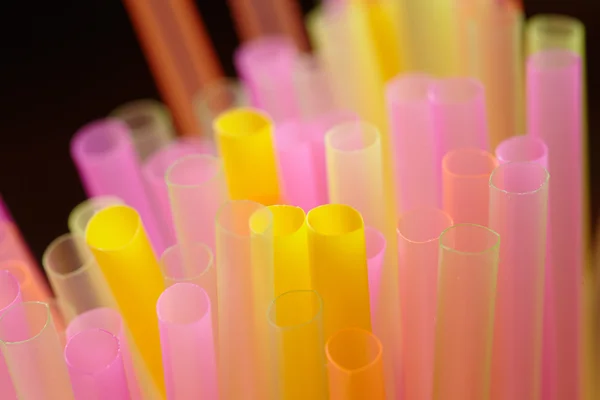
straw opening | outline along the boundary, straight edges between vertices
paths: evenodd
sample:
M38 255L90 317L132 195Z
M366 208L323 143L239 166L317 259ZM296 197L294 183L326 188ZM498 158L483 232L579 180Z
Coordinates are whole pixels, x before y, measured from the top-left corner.
M380 134L378 129L371 124L359 121L345 122L330 129L325 138L327 145L336 151L349 153L365 151L378 145L380 141Z
M450 175L458 176L462 178L476 178L489 176L498 165L497 159L491 154L483 150L475 149L459 149L448 152L444 157L442 162L444 172Z
M101 157L109 155L119 149L129 141L129 130L126 124L117 120L110 120L93 123L83 128L78 137L78 141L81 152L91 157Z
M465 255L478 255L496 251L500 244L500 236L495 231L483 226L475 224L458 224L450 227L443 231L439 238L441 248L447 251Z
M540 191L548 183L550 176L543 166L534 162L517 162L513 163L507 163L499 166L491 175L489 185L496 190L513 195L526 195L533 194Z
M118 339L112 334L102 329L85 330L71 337L68 341L65 347L64 354L66 363L73 369L87 375L95 375L111 367L119 358L120 348Z
M298 329L310 325L315 322L321 317L323 310L323 304L321 296L315 291L311 290L293 290L283 293L275 298L269 307L268 312L268 319L270 324L277 329L289 330Z
M168 168L165 175L166 181L168 186L190 188L201 186L215 180L219 175L223 173L223 165L219 158L209 155L189 155L178 159Z
M436 79L430 75L415 73L404 75L390 82L387 88L387 97L391 100L396 103L428 102L430 93L436 82Z
M452 217L442 210L433 208L431 209L420 209L412 210L404 214L399 219L397 229L399 237L410 243L423 244L433 242L438 240L442 232L453 225Z
M261 218L266 218L260 222L263 230L266 230L272 223L272 215L264 205L248 200L232 200L223 204L217 213L216 221L217 227L217 231L221 230L229 235L249 238L252 233L257 233L251 227L250 222L252 217L255 212L261 211ZM260 223L256 219L255 224ZM260 228L256 224L254 228Z
M56 239L51 243L43 254L42 262L48 274L52 274L59 278L66 279L83 272L89 268L93 259L92 253L88 251L87 245L82 237L74 236L70 234L65 234Z
M327 357L331 363L344 372L350 374L356 374L369 369L381 360L383 349L381 342L376 336L369 332L361 329L353 328L339 331L330 338L326 344L326 351Z
M198 279L207 274L214 265L214 258L212 250L204 243L197 242L192 245L187 244L186 255L180 244L173 245L165 250L162 255L160 261L162 271L165 278L170 281L181 282L190 282Z
M101 329L106 331L117 337L121 337L122 331L122 326L121 317L118 311L107 307L103 308L98 308L87 311L79 315L72 320L67 327L65 333L68 339L85 330L94 329Z
M538 138L526 135L509 138L501 143L500 143L496 149L496 154L498 159L505 162L518 162L537 161L542 159L547 156L548 150L544 141Z
M141 218L136 210L128 206L121 206L117 205L108 207L96 213L89 222L86 231L85 237L89 246L104 251L117 251L126 247L130 244L143 228Z
M384 235L378 230L371 227L365 227L365 233L366 251L367 259L370 259L378 255L386 249L387 243Z
M217 116L213 122L214 130L218 135L237 137L244 137L251 136L266 132L269 127L273 125L269 116L265 113L257 109L249 108L237 108L225 111Z
M8 308L0 316L0 341L6 345L16 345L32 341L39 337L51 323L51 314L49 304L41 302L24 302L22 303L15 303Z
M350 206L341 204L327 204L315 208L309 211L307 215L307 224L309 228L319 235L328 236L339 236L351 233L364 228L364 223L361 214L356 210Z
M184 325L195 323L199 321L206 316L210 309L210 300L206 292L200 287L191 283L178 283L164 290L157 302L157 314L160 320L171 324Z
M268 207L273 217L273 226L274 236L289 236L299 231L305 223L306 217L304 210L300 207L285 205L275 205ZM254 219L254 215L251 221L251 226Z
M17 281L22 291L30 285L30 280L31 276L28 272L28 268L25 262L21 260L8 260L0 263L0 270L5 270L9 272Z
M20 288L18 279L8 270L0 270L0 310L5 310L17 301L20 296Z
M91 198L77 205L72 211L69 217L69 226L73 234L79 234L83 235L90 219L100 210L109 206L123 204L122 200L116 197L110 196L100 196Z
M433 84L430 91L430 100L437 103L453 104L462 104L469 103L484 96L484 90L482 85L478 80L467 78L450 78L439 80L434 84Z

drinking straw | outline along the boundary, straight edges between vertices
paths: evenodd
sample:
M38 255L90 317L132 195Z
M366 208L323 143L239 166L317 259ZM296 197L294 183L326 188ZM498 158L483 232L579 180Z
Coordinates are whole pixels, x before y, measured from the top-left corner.
M379 231L370 227L365 227L365 238L368 272L370 303L370 310L373 320L377 314L380 295L381 278L382 274L384 260L386 252L387 242L384 235Z
M49 279L63 315L67 321L84 312L99 307L107 307L116 308L116 303L112 293L101 271L85 241L84 237L71 234L66 234L57 238L48 246L43 255L42 260L45 272Z
M220 154L223 159L224 170L231 200L250 200L266 205L276 204L280 202L280 195L279 180L272 136L273 124L269 116L256 109L248 108L237 108L220 114L214 121L214 129Z
M581 390L582 332L582 293L581 282L583 278L584 231L583 220L584 190L582 152L583 115L582 110L582 66L580 57L569 50L548 50L539 52L529 57L527 67L528 132L533 136L545 140L549 150L548 171L553 178L549 191L549 206L551 210L549 218L550 231L548 244L551 250L550 262L552 271L556 318L555 328L557 345L556 375L557 398L578 398Z
M547 168L548 164L548 148L544 141L540 138L529 135L520 135L503 140L496 148L495 155L499 163L502 164L512 162L535 162Z
M219 314L219 391L222 399L259 398L268 398L273 385L269 383L269 360L268 325L265 320L268 306L274 297L273 274L273 241L272 215L269 209L255 202L245 200L229 201L222 205L216 217L216 249ZM251 217L259 211L261 215L253 221L254 227L250 227Z
M199 242L187 243L185 248L187 253L184 252L184 246L180 244L173 245L164 251L160 259L160 263L165 285L167 288L179 283L192 283L202 288L209 297L211 309L213 336L218 338L218 306L217 283L216 271L213 252L206 244Z
M18 280L8 271L4 270L0 270L0 316L14 304L20 303L22 300ZM0 351L0 398L5 399L16 399L17 397L4 357Z
M11 214L2 196L0 194L0 220L5 221L13 221L12 215Z
M200 287L191 283L178 283L164 290L155 306L158 316L167 392L167 400L181 400L202 398L218 400L216 361L210 299L207 293Z
M440 235L437 306L435 326L435 334L433 400L472 400L489 398L489 387L494 325L494 307L500 240L500 236L488 228L473 224L458 224L447 229Z
M201 19L191 0L175 0L168 3L160 2L154 3L141 0L126 0L124 4L131 19L160 92L172 113L179 132L185 134L198 134L199 126L194 114L192 103L193 96L203 85L216 79L222 74L219 64Z
M139 160L144 161L151 155L158 150L166 146L175 137L175 129L173 126L170 113L166 106L160 102L152 99L138 100L132 101L120 106L111 112L109 116L113 118L120 119L128 125Z
M131 399L129 391L118 338L105 330L97 329L90 329L81 332L71 337L65 346L64 355L76 400L101 399L127 400Z
M326 134L325 140L330 202L350 205L360 212L366 225L385 231L386 222L385 203L383 181L383 171L380 136L379 130L375 126L365 122L357 121L344 123L334 127Z
M157 254L161 254L165 248L176 243L176 235L173 223L173 218L169 198L168 188L165 177L167 171L172 164L181 158L191 155L204 153L213 155L215 151L212 143L198 138L183 138L171 143L153 154L144 164L142 168L142 174L148 193L150 199L155 211L155 215L162 233L164 248L155 248Z
M251 101L254 106L263 110L277 123L293 118L300 118L299 106L294 91L294 70L298 56L298 51L293 42L284 36L267 36L248 41L240 46L233 56L237 72L249 90Z
M163 391L162 363L159 347L159 336L157 319L154 307L164 287L159 265L153 252L139 214L135 209L127 206L111 206L100 211L91 219L87 226L85 238L110 287L125 321L130 330L138 348L157 386Z
M310 290L293 290L277 296L269 308L268 315L272 339L273 352L276 356L275 372L278 377L278 389L275 393L277 399L286 400L299 400L304 399L327 400L327 382L325 366L323 327L323 301L317 292Z
M585 25L579 20L570 16L557 14L539 14L533 16L527 21L526 30L526 47L527 55L531 55L544 50L556 49L569 50L575 52L583 57L585 54Z
M438 80L431 90L430 95L430 100L433 111L434 124L437 152L437 165L440 165L443 158L450 151L462 148L476 148L489 151L489 144L485 105L485 94L483 85L477 80L470 78L449 78L442 80Z
M163 248L163 238L157 223L150 200L146 192L139 163L127 125L120 121L112 119L96 120L86 125L79 130L71 140L71 156L76 166L83 185L88 196L114 195L119 197L127 204L135 208L141 215L153 245L157 248Z
M330 76L324 64L318 55L301 54L297 56L293 71L294 92L296 96L299 110L299 116L305 120L310 120L316 118L321 115L335 111L337 107Z
M352 400L369 399L378 400L386 398L386 390L384 379L382 355L383 347L379 339L368 331L358 328L351 328L338 331L327 341L325 348L327 359L329 394L331 400Z
M213 120L221 113L231 108L247 107L250 106L250 99L245 86L242 82L229 78L221 78L210 83L203 87L195 96L193 102L195 113L198 121L206 138L214 139L213 134Z
M418 207L425 208L439 207L440 201L439 172L436 168L436 143L432 109L429 100L429 94L436 81L433 77L423 74L403 74L388 82L386 89L387 112L389 120L393 155L397 209L399 215Z
M549 175L544 167L537 162L514 162L503 164L495 169L490 178L490 219L489 226L503 238L500 254L497 285L492 364L491 399L539 399L541 394L544 286Z
M493 170L498 166L498 162L494 156L486 151L478 149L465 148L451 151L443 158L442 167L443 199L443 208L452 218L455 223L472 223L487 226L489 213L489 179Z
M78 204L70 213L68 219L68 224L71 234L78 236L85 236L85 230L89 221L93 216L97 212L108 206L125 204L122 200L115 196L99 196L95 197L92 197Z
M371 331L371 323L368 280L368 269L363 218L357 210L348 205L336 204L327 204L313 209L307 215L309 260L311 272L312 288L320 294L326 307L324 311L324 336L326 340L341 329L355 327ZM340 285L340 278L344 283Z
M118 339L120 352L127 380L130 395L132 400L151 399L158 399L159 397L149 376L145 366L141 361L134 342L131 340L130 335L118 311L110 308L97 308L81 314L74 318L69 324L66 330L66 336L68 340L81 333L90 330L100 329L108 332Z
M69 377L62 353L62 348L58 334L56 330L48 304L40 302L18 302L13 304L4 311L0 317L0 342L5 360L13 383L20 400L58 399L65 400L74 400Z
M181 247L184 257L188 246L199 242L206 243L214 253L216 249L215 244L215 219L219 208L228 199L227 188L222 159L209 155L191 155L179 159L170 166L166 173L165 178L168 189L171 210L177 241Z
M401 361L404 368L404 399L432 399L436 310L437 304L438 258L439 236L453 224L451 217L440 209L423 207L408 211L400 216L397 227L400 307L402 353Z

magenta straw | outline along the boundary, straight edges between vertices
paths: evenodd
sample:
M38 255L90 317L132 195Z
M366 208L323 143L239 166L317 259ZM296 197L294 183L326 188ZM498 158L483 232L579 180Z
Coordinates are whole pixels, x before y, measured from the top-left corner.
M115 119L105 119L95 121L86 125L79 130L71 140L71 156L76 166L88 197L113 195L118 197L137 210L140 214L147 232L155 249L164 249L163 237L161 233L148 195L145 188L137 155L135 151L129 129L125 123Z
M128 336L123 320L118 311L108 308L97 308L81 314L71 321L67 327L65 332L67 341L80 333L90 330L100 329L108 332L118 339L120 352L127 381L129 392L132 400L140 400L144 399L138 383L137 375L129 345Z
M540 138L529 135L521 135L519 136L514 136L504 140L496 147L495 154L497 159L500 164L511 162L536 162L547 168L548 164L548 148L544 141Z
M293 78L296 61L298 57L298 51L291 39L281 36L266 36L244 43L236 52L234 56L234 63L241 79L249 90L253 105L266 111L276 123L291 119L300 117L299 106L295 95Z
M213 143L205 140L193 138L182 138L157 151L146 160L142 167L142 173L150 199L154 207L155 212L164 240L163 242L164 248L156 249L157 254L161 254L166 248L176 243L176 237L170 203L167 184L165 180L165 176L168 169L174 162L183 157L195 154L216 154L216 150Z
M369 291L370 301L371 317L374 318L377 313L378 307L378 301L380 297L380 288L383 262L387 246L387 242L384 235L379 231L370 227L365 227L366 254L367 254L368 271Z
M129 392L118 338L105 330L97 329L83 331L71 337L65 347L64 354L76 400L106 399L115 400L127 400L131 399Z
M419 207L428 208L440 208L440 171L436 167L436 157L435 134L432 109L429 99L429 94L436 81L433 77L423 74L402 75L388 83L386 90L387 111L389 120L394 164L397 210L399 214Z
M584 190L582 160L583 109L582 104L582 60L577 54L562 50L548 50L533 54L527 61L527 109L528 131L532 136L543 139L549 150L548 171L552 180L549 190L549 245L551 254L550 263L555 308L556 358L555 370L549 377L555 377L557 399L576 399L580 397L582 325L582 315L583 243L583 194ZM545 379L544 385L553 384Z
M5 270L0 270L0 315L12 305L22 301L18 280L9 272ZM0 399L12 400L17 398L15 390L3 355L0 352Z
M12 216L4 200L0 194L0 220L10 221L14 221L13 220Z
M201 399L218 400L215 346L213 334L210 299L205 291L197 285L189 283L177 283L164 291L158 299L157 306L166 387L168 400L190 400Z

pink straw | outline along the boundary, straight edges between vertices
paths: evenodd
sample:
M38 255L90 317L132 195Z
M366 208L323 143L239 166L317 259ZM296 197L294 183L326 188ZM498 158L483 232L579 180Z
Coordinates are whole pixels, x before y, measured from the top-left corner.
M9 272L5 270L0 270L0 316L11 306L22 301L19 285L17 279ZM18 398L17 397L3 354L0 352L0 398L9 400Z
M387 243L384 235L379 231L370 227L365 227L365 235L368 271L370 306L372 318L376 318L378 307L378 303L380 296L380 287L381 283L382 267L387 246Z
M212 323L210 300L206 292L197 285L189 283L177 283L164 291L158 300L157 305L165 379L168 400L187 400L199 399L218 400L215 348Z
M125 123L114 119L104 119L87 124L78 131L71 141L71 156L77 168L88 197L111 195L115 195L137 210L140 214L151 241L156 250L164 248L163 238L142 178L139 161L135 151L129 129Z
M4 200L0 194L0 220L10 221L14 221L13 220L12 216Z
M64 354L71 379L75 400L105 399L116 400L130 400L130 396L118 339L109 332L99 329L92 329L83 331L70 338L65 347Z
M548 149L545 143L541 138L528 135L517 135L504 140L496 147L495 154L500 164L511 162L536 162L547 168L548 162Z

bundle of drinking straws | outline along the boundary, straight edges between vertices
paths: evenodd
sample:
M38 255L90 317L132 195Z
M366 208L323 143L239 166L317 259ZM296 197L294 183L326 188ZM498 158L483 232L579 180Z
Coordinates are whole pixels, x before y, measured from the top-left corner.
M221 79L199 19L188 1L176 0L169 9L140 0L125 0L166 103L143 99L120 106L109 117L84 125L72 138L71 154L89 199L76 207L68 218L70 232L50 243L42 259L49 287L7 210L1 213L0 283L0 399L45 400L220 400L432 400L595 400L595 304L588 236L584 29L579 21L560 15L537 15L524 24L522 7L514 0L354 0L325 2L306 17L306 28L315 50L308 54L301 30L280 21L293 21L291 1L278 2L280 32L263 35L258 27L233 55L240 80ZM184 57L165 38L165 25L178 30ZM193 85L176 67L186 63L198 68ZM244 3L258 13L272 12L265 0ZM206 63L192 49L202 42Z

